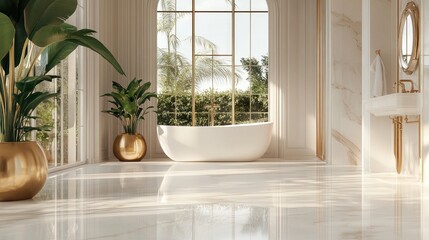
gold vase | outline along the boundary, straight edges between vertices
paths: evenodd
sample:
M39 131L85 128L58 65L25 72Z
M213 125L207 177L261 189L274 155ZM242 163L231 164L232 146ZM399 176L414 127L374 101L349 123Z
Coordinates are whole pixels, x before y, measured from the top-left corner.
M48 168L46 158L42 149L36 142L14 142L12 143L0 143L0 201L11 201L31 199L33 197L42 189L46 181L48 173Z
M139 134L128 134L124 133L117 136L114 142L113 147L113 152L116 157L121 161L128 162L141 161L145 155L147 150L147 146L145 140L143 136Z

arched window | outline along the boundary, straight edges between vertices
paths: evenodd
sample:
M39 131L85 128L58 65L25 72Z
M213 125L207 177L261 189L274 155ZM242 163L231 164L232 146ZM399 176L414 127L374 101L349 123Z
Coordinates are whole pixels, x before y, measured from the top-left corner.
M268 9L266 0L159 0L158 9L158 108L158 125L226 125L240 123L268 121Z

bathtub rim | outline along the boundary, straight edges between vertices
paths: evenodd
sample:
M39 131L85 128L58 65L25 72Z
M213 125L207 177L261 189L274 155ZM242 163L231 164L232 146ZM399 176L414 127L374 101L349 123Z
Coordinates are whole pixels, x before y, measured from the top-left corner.
M197 128L201 129L206 128L235 128L240 127L240 128L244 127L259 126L273 125L274 123L271 121L267 122L249 123L238 124L232 125L226 125L208 126L184 126L166 125L157 125L157 127L161 127L161 128L165 127L184 128Z

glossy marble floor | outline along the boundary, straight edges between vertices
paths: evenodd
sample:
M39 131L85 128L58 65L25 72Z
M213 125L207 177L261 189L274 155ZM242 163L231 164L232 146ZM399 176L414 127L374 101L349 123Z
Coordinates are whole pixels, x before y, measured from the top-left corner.
M108 163L86 166L63 173L51 176L42 192L30 201L0 203L0 240L18 239L33 240L103 239L186 240L228 240L339 239L429 239L429 190L412 178L398 177L394 174L382 174L362 175L359 168L334 166L328 166L316 161L301 162L263 163L184 163L162 162L130 163Z

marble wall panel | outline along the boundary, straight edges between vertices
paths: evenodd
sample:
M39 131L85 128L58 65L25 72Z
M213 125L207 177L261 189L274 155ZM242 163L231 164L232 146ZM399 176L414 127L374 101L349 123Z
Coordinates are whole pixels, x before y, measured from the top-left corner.
M361 157L362 99L362 15L361 11L363 3L359 0L342 1L344 0L331 0L331 7L331 96L329 96L331 107L331 123L332 129L330 133L331 137L331 157L330 161L334 164L361 165Z

